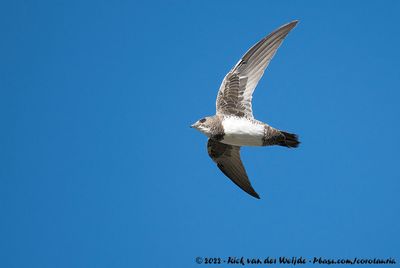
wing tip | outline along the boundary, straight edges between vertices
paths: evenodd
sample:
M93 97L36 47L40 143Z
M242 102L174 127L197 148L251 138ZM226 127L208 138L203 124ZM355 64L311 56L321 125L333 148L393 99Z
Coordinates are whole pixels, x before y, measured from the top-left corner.
M282 28L287 27L291 29L292 29L298 24L299 20L295 19L297 20L294 20L282 26Z
M260 199L260 197L258 193L251 187L250 189L246 190L245 191L250 195L257 199Z

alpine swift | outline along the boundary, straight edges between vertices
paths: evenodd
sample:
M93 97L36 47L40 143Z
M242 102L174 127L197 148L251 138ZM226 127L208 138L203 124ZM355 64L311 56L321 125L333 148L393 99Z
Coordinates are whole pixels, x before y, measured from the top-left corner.
M216 103L216 115L205 117L199 120L191 126L204 134L209 138L207 146L208 154L217 165L220 170L238 186L246 192L256 198L260 198L253 188L250 182L240 157L240 150L241 146L263 146L278 145L290 148L298 147L299 143L297 135L276 129L262 122L255 119L252 112L252 95L258 83L269 63L286 36L296 25L298 21L293 21L282 26L261 40L248 50L235 66L224 78L218 92Z

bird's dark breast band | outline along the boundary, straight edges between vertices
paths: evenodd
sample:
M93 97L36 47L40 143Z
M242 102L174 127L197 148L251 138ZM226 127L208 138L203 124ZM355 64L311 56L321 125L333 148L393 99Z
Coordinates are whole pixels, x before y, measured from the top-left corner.
M223 132L222 134L217 134L213 135L210 137L212 140L219 141L223 140L224 136Z
M225 133L224 134L224 129L222 123L222 119L219 117L218 117L213 120L211 130L211 135L210 137L212 140L219 141L223 140Z

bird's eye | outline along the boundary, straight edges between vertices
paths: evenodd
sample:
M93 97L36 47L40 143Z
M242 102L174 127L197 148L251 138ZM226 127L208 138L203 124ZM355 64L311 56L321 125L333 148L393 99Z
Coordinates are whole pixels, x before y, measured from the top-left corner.
M204 118L198 121L201 123L203 123L207 120Z

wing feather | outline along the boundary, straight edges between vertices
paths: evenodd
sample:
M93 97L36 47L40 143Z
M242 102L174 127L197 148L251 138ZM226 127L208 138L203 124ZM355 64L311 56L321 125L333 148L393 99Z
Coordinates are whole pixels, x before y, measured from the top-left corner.
M229 145L210 139L209 139L207 144L208 154L217 165L220 170L239 187L246 192L256 198L260 198L253 188L248 178L247 174L240 157L240 146L235 146Z
M244 116L249 118L253 118L252 105L252 95L257 85L269 63L286 36L296 25L298 21L294 21L284 25L261 40L248 50L239 62L235 66L225 77L220 87L217 97L216 106L217 114Z

